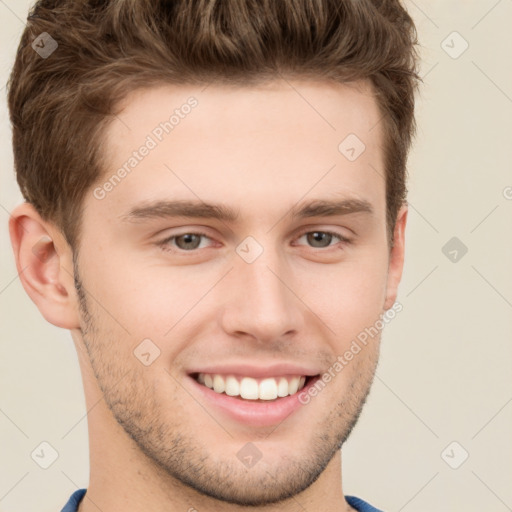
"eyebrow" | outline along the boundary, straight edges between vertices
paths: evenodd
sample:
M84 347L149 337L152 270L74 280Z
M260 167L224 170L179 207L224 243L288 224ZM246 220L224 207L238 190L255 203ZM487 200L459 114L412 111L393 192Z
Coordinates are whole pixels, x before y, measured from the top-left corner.
M159 200L152 202L144 203L131 209L127 214L121 216L121 220L125 222L134 222L162 218L178 217L183 218L197 218L214 219L225 222L235 222L239 220L239 211L227 206L217 203L208 203L197 200ZM307 203L300 203L292 207L287 215L294 219L301 219L313 217L322 217L344 215L363 212L369 214L374 214L374 209L369 201L355 198L337 200L313 200Z

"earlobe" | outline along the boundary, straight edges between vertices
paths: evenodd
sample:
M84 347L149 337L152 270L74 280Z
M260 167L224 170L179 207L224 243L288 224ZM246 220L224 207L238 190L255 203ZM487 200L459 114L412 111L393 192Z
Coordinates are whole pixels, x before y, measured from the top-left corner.
M402 275L405 251L405 232L408 210L407 204L403 204L398 213L394 229L394 242L390 254L388 270L388 275L384 308L386 310L391 308L396 300L399 285Z
M25 290L47 321L59 327L70 329L79 328L79 319L76 295L74 285L71 249L58 229L43 220L33 206L27 203L23 203L12 212L9 223L10 236L20 280Z

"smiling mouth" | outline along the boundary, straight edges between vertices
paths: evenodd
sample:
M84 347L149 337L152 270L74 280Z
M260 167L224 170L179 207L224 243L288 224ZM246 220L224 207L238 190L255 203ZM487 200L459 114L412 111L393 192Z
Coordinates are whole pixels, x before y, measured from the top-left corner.
M300 391L313 379L318 376L284 376L268 377L259 379L243 376L228 375L201 373L195 373L190 376L197 382L219 394L223 394L237 399L252 401L270 401L296 394Z

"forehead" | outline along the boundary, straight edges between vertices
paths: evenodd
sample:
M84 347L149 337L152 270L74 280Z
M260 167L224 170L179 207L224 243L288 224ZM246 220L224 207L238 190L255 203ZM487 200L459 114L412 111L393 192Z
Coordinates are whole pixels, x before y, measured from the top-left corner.
M312 199L335 194L370 200L378 208L384 208L384 179L381 114L369 85L361 82L347 85L320 82L283 80L252 87L230 87L211 84L205 87L168 85L135 91L124 98L118 115L105 132L106 168L99 185L111 182L101 207L119 211L125 204L143 200L163 199L167 196L177 199L198 199L215 202L230 202L236 208L264 205L269 215L275 216L278 209L308 196Z

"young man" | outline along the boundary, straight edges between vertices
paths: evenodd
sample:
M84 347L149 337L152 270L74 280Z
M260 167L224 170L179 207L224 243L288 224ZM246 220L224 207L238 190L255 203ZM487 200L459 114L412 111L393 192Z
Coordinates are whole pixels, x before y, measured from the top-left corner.
M47 321L70 331L78 353L87 403L90 444L90 480L88 488L76 491L63 510L84 512L187 511L376 511L361 499L343 495L340 449L356 423L371 386L377 362L383 317L393 311L403 265L406 218L406 160L414 130L414 95L418 81L415 25L398 1L357 0L196 0L111 0L38 1L27 23L10 81L9 96L17 177L26 202L13 211L9 229L22 284Z

